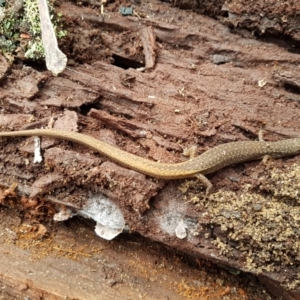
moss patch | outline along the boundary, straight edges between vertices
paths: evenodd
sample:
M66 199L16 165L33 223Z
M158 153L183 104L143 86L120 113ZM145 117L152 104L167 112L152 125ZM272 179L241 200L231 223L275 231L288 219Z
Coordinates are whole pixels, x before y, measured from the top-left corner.
M258 274L264 272L275 272L279 271L283 268L290 267L297 270L300 266L300 207L299 203L300 173L300 166L295 164L282 170L275 168L266 169L268 174L259 180L261 183L260 190L264 195L257 193L250 192L250 186L244 186L239 194L229 191L220 191L209 196L208 202L195 204L204 208L208 211L210 219L210 224L213 228L213 239L212 243L216 245L220 251L220 254L230 258L242 260L245 268ZM290 288L296 288L300 283L299 279L296 275L291 278L286 278L285 284Z
M23 59L28 59L35 60L43 58L45 57L44 48L42 43L40 21L38 6L38 1L28 0L24 0L22 6L22 1L4 1L0 2L0 52L12 61L16 57ZM56 32L58 38L65 36L67 32L61 29L62 23L61 15L55 12L53 2L49 3L49 10Z

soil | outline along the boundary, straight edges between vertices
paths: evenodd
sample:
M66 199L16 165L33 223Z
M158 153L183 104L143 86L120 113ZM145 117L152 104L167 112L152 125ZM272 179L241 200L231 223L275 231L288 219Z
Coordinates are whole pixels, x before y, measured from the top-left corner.
M170 299L271 299L276 296L285 299L300 299L299 266L300 262L299 219L300 156L268 160L264 162L248 162L229 167L208 176L213 185L213 194L205 197L205 187L195 180L158 180L119 166L98 153L79 144L44 137L41 143L43 163L33 164L34 138L4 138L0 144L0 202L3 208L1 220L3 245L0 251L11 255L7 261L18 261L18 255L28 265L31 255L38 257L31 269L37 274L46 266L52 266L48 282L29 279L25 266L17 275L5 270L0 276L5 285L5 293L27 295L32 298L59 299L63 298L94 299L99 293L116 300L118 292L125 298ZM281 5L270 11L267 1L251 6L236 1L220 2L214 7L215 19L199 13L213 14L210 5L199 7L198 1L173 1L173 5L158 1L134 2L134 15L122 16L119 11L120 6L130 6L130 1L108 1L102 16L97 3L65 1L55 8L62 13L68 34L59 41L59 46L68 58L68 67L57 78L47 71L43 62L16 61L11 65L1 56L0 115L0 131L6 131L46 127L80 132L100 139L132 153L156 161L172 163L185 161L184 152L196 145L198 154L219 144L235 141L257 140L259 130L264 129L264 140L272 141L299 136L300 118L298 31L291 16L300 9L297 5ZM116 207L125 221L125 232L109 243L96 237L90 223L80 218L65 220L74 215L84 212L92 200L103 205L103 198L112 207ZM274 23L260 22L244 22L251 14L278 21ZM67 283L62 276L71 276L76 283L84 279L84 289L75 284L66 292ZM95 279L89 279L91 273L102 279L100 287L95 287ZM249 273L258 278L273 296L269 295ZM285 23L284 30L270 30L276 25ZM161 262L167 265L159 278ZM80 279L72 271L80 267ZM94 245L98 250L86 249L86 245ZM3 220L13 220L9 226ZM106 263L96 268L103 259ZM69 268L57 268L70 264Z

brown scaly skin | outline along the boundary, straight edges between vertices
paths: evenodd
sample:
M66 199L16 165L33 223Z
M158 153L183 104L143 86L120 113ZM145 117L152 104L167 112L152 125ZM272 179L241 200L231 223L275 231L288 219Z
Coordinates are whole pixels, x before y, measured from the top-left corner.
M206 193L209 194L211 192L212 186L209 180L204 175L218 170L227 166L246 161L260 159L267 155L274 157L281 157L294 155L300 153L300 138L295 138L283 140L275 142L255 141L248 141L232 142L223 144L210 149L198 156L184 162L171 164L152 161L127 152L90 136L70 131L66 131L53 129L36 129L30 130L7 132L0 132L0 137L35 136L43 136L67 140L81 144L98 152L106 156L116 162L124 166L142 173L156 178L169 179L176 179L196 177L202 181L207 187Z

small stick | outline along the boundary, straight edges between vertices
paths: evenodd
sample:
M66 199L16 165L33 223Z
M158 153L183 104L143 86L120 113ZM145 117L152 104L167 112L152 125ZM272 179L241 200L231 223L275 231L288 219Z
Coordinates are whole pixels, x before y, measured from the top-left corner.
M39 10L41 26L42 38L43 43L45 51L45 57L47 69L51 71L55 76L62 72L65 68L67 63L67 58L65 54L59 49L54 29L53 28L50 17L47 2L46 0L39 0Z

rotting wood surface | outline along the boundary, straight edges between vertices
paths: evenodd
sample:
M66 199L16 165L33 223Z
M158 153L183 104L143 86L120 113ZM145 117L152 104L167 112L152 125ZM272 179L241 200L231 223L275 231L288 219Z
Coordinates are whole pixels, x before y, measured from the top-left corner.
M70 25L69 34L60 44L72 64L58 77L52 77L46 72L37 71L30 67L14 65L2 73L10 75L2 80L0 90L1 106L0 125L2 130L13 130L49 126L70 130L78 130L117 145L127 151L155 160L166 162L178 162L184 160L183 151L194 145L198 146L199 152L219 144L239 140L255 140L260 128L266 129L265 140L275 140L299 135L300 116L297 72L300 56L281 47L231 33L229 29L212 19L156 2L136 8L141 18L135 16L121 17L116 4L110 4L103 18L93 8L81 7L80 14L71 3L65 2L59 8ZM32 139L4 139L0 144L1 156L0 162L3 203L9 204L5 190L14 183L18 183L18 194L30 196L34 199L59 203L78 209L84 206L90 193L102 192L119 206L130 229L152 239L159 241L197 257L203 258L256 275L272 289L283 295L285 299L298 299L300 291L297 278L299 263L299 200L295 190L299 185L299 165L300 157L269 161L266 166L258 162L245 163L222 170L210 176L215 192L209 199L205 198L201 185L194 181L158 181L108 162L102 157L81 146L55 140L43 139L45 165L32 165ZM188 237L181 240L174 234L182 221ZM144 73L137 69L144 65L148 67ZM137 68L122 69L129 64ZM144 53L145 43L150 47Z
M210 263L198 259L186 258L182 253L150 240L128 234L120 236L113 241L106 241L96 236L93 231L93 223L85 219L73 219L67 222L61 222L45 235L43 231L46 227L41 224L26 224L21 220L19 211L14 210L0 209L0 228L1 232L0 261L1 265L0 274L0 298L7 300L21 300L25 297L31 300L40 299L86 299L90 300L107 299L135 299L139 298L150 299L176 299L180 300L191 299L218 299L224 296L230 297L231 300L252 299L262 300L271 298L262 287L254 280L245 276L231 276L229 271L217 267ZM9 298L9 293L15 296Z

